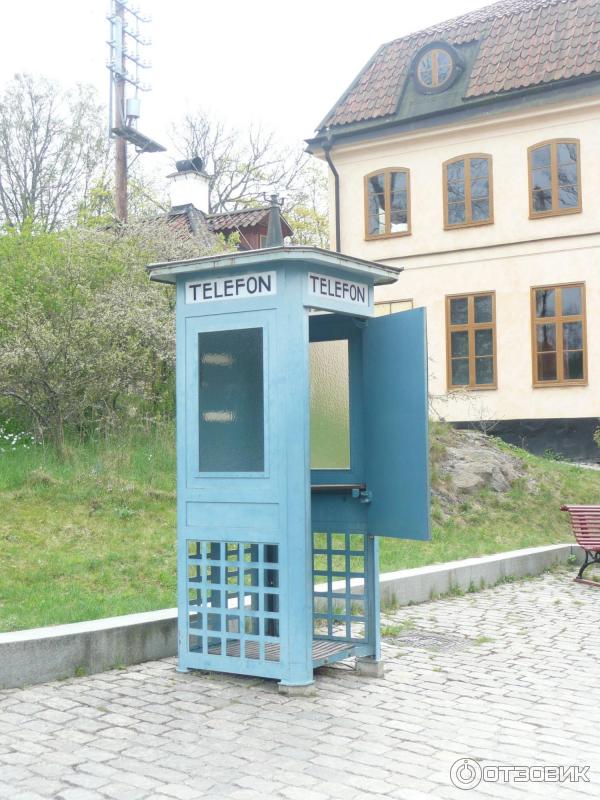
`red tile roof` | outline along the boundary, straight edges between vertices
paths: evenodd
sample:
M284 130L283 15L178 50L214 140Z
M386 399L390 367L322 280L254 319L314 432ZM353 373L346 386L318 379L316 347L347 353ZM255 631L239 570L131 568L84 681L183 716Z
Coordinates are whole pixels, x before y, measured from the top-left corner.
M261 208L253 209L219 213L207 215L211 229L216 232L230 230L239 227L250 227L258 225L262 223L266 224L268 219L268 209Z
M501 0L496 3L385 44L380 48L321 124L320 129L389 116L396 111L413 57L420 48L431 42L442 39L455 46L479 40L481 44L473 65L464 98L477 98L600 72L600 0Z
M206 219L211 230L216 233L236 230L242 228L249 228L262 225L266 226L268 222L269 208L257 208L207 215ZM292 236L292 230L289 225L282 216L282 226L284 236Z

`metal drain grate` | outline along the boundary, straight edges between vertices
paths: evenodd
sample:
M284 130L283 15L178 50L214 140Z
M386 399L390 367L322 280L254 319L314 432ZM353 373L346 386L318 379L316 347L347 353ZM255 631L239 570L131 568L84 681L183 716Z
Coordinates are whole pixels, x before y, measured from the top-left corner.
M442 650L452 650L464 648L472 644L473 640L465 637L453 634L445 634L432 631L426 629L412 628L388 639L398 644L419 649Z

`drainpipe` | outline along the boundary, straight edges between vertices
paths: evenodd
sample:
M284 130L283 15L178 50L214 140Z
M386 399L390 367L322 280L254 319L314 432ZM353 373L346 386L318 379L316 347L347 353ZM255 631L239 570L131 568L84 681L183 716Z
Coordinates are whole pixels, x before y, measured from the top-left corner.
M339 174L331 158L330 152L332 147L330 137L329 140L322 145L326 161L334 177L334 202L335 224L335 248L336 252L341 252L341 237L340 214L340 202L339 179Z

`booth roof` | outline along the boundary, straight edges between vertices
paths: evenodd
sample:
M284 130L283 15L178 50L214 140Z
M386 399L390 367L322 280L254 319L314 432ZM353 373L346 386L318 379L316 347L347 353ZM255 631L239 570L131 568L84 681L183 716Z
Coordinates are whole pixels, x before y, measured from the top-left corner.
M335 267L347 270L358 275L373 277L375 285L391 284L395 282L402 268L385 265L341 254L337 252L309 246L284 246L272 248L221 254L177 261L150 264L146 268L151 280L166 283L176 283L177 276L188 273L209 270L242 268L279 263L283 261L302 261L314 268L323 267Z

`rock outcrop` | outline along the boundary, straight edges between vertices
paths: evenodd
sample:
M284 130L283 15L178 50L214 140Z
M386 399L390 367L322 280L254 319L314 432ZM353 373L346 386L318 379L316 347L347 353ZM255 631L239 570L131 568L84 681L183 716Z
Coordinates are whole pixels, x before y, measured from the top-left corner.
M517 455L499 446L493 438L477 431L449 429L443 433L440 445L436 449L434 472L435 477L432 487L433 495L437 497L443 508L447 509L465 501L466 497L473 495L486 488L499 493L504 493L510 490L515 481L526 476L526 467L523 460Z

